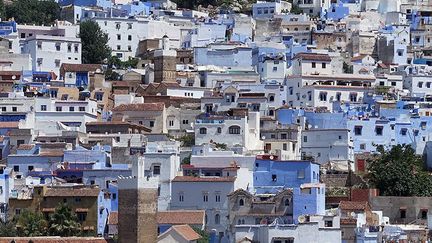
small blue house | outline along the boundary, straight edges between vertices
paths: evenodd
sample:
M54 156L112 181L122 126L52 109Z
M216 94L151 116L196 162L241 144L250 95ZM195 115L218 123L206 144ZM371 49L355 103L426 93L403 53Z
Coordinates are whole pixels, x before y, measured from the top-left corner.
M309 161L281 161L269 156L260 156L256 158L253 176L253 183L256 194L273 194L284 188L299 188L302 184L309 183L319 183L319 164Z

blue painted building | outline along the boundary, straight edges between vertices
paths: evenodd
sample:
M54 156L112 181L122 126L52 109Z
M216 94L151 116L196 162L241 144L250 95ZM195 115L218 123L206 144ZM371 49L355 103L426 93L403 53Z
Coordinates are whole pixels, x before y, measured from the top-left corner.
M143 15L147 16L150 14L151 4L147 2L137 1L130 2L132 3L121 5L117 5L118 8L126 12L128 16Z
M299 187L293 188L293 219L295 224L299 224L299 216L304 215L325 215L325 185L320 183L311 183L307 184L304 184Z
M17 32L17 23L14 21L1 21L0 24L0 36L6 36Z
M321 14L321 18L329 20L333 20L338 21L344 18L349 15L350 11L349 7L345 5L342 1L337 2L339 3L332 3L328 9L323 9L322 13Z
M253 176L253 183L254 189L257 194L273 194L284 188L299 188L302 184L309 183L319 183L319 164L308 161L283 161L271 159L260 159L256 158Z

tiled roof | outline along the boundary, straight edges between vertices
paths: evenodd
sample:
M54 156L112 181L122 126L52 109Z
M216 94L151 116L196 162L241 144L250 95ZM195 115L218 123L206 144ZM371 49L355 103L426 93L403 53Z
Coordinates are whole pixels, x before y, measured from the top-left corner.
M32 148L36 145L32 144L21 144L20 146L19 144L18 150L29 150L34 149Z
M102 66L99 64L74 64L64 63L61 65L61 69L62 69L66 72L84 72L95 71L98 69L102 70Z
M292 59L296 59L300 58L303 60L320 61L325 61L330 62L331 60L330 56L327 54L309 53L300 53L293 57L295 58Z
M18 128L19 122L0 122L0 128Z
M175 210L171 211L161 211L157 213L157 220L158 224L167 224L176 225L183 224L194 225L198 225L203 224L205 215L205 211L203 210Z
M46 157L60 157L64 155L64 152L62 151L56 150L52 150L54 151L44 151L39 153L39 156Z
M341 218L340 220L340 224L343 225L356 225L357 223L357 219L351 218Z
M174 225L176 226L172 226L172 229L182 236L182 237L188 241L192 241L197 240L201 238L201 236L197 233L188 225Z
M173 182L233 182L235 181L235 177L203 177L185 176L176 176L173 180Z
M113 109L113 111L162 111L164 108L164 103L142 103L138 104L123 104L118 106Z
M339 208L342 210L366 210L364 209L368 208L368 202L364 201L360 202L348 201L341 201L339 205Z
M19 76L23 73L20 71L0 71L0 76L11 76L16 75L14 76Z
M363 59L363 58L367 56L363 54L362 55L356 56L352 58L351 57L351 61L359 61Z
M108 220L108 224L111 225L117 225L118 223L118 212L112 211L114 212L110 212Z
M99 195L100 189L98 188L77 188L63 187L61 188L47 188L44 195L46 197L96 197Z

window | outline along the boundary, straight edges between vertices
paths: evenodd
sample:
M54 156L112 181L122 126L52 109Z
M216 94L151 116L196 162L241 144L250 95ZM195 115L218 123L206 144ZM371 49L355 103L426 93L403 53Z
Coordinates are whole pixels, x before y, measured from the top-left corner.
M287 151L287 144L285 143L283 143L283 150L286 151Z
M322 63L322 68L325 69L326 67L326 63Z
M240 134L240 130L241 130L239 126L232 126L230 127L229 128L229 134Z
M312 68L316 68L316 63L314 62L312 62Z
M86 221L87 213L85 212L81 212L77 213L78 220L81 222L82 222Z
M428 209L422 209L421 212L421 219L427 219Z
M119 34L117 34L117 40L121 40L121 35Z
M79 111L82 112L86 111L85 110L85 107L79 107Z
M221 198L219 193L218 192L215 196L215 200L216 202L220 202L220 200Z
M406 217L406 209L400 209L400 217L401 219L405 219Z
M277 175L276 174L272 174L272 181L275 182L277 181Z
M275 98L272 94L269 98L270 103L271 102L274 102Z
M61 49L61 43L56 43L55 47L56 45L56 51L60 51Z
M299 170L297 172L297 178L300 179L304 179L305 177L305 170L303 169Z
M216 225L220 224L220 216L221 215L217 214L215 216L215 223Z
M182 192L180 193L179 194L179 201L182 202L184 201L184 193Z
M132 29L132 23L128 23L127 26L128 24L128 29Z
M41 105L41 111L46 111L47 110L47 106L45 105Z
M34 166L28 166L28 171L33 171L34 170Z
M401 131L401 135L406 136L407 134L407 128L402 128Z
M104 93L99 92L95 94L95 97L97 101L102 101L103 99L103 97Z
M423 84L423 82L418 82L418 87L421 88L422 88Z
M22 33L20 34L21 38L25 38L26 36L26 34L24 33Z
M74 52L77 53L79 52L79 45L74 45Z
M308 139L307 136L303 136L303 142L307 143Z
M290 206L290 202L289 199L285 199L284 204L286 206Z
M218 134L222 133L222 128L220 127L217 128L217 132Z
M319 100L322 101L327 101L327 92L320 92L319 95Z
M244 206L244 201L245 200L241 199L239 201L239 206Z
M2 107L2 112L6 112L6 107Z
M362 126L355 126L354 128L354 132L356 136L358 136L362 135Z
M72 51L72 47L71 44L68 44L67 48L67 52L71 52Z
M383 134L383 126L376 126L375 129L375 134L378 136L382 136Z
M132 51L132 46L128 45L128 51Z
M69 106L69 111L72 112L76 109L73 109L76 107L71 106L70 108Z
M15 214L18 215L21 213L21 209L20 208L16 208L15 210Z
M17 112L17 107L12 107L12 111L15 112Z
M59 111L57 112L62 111L62 107L61 106L57 106L59 107L56 107L56 111Z
M360 148L361 150L365 150L366 148L366 144L360 144Z
M150 127L154 127L154 121L150 121L149 124Z
M121 45L117 45L117 50L121 50Z
M273 69L273 72L277 72L277 67L273 67L272 71Z
M128 35L128 41L132 41L132 35Z
M325 227L333 227L333 221L331 220L325 220Z
M208 194L209 193L205 192L203 194L203 202L208 202Z
M207 134L207 129L205 128L200 128L199 131L200 134Z
M172 120L169 121L169 126L172 127L174 126L174 121Z
M80 197L76 197L75 200L75 202L79 203L80 201L81 203L81 198Z
M13 167L14 171L15 172L19 172L19 167L20 166L16 165Z
M160 175L160 166L158 165L156 166L154 166L153 169L153 175Z

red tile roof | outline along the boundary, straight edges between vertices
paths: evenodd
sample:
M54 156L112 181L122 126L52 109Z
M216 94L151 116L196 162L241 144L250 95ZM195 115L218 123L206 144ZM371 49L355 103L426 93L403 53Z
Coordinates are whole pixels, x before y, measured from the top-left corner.
M176 226L172 226L172 229L182 236L182 237L188 241L193 241L197 240L201 238L201 236L197 233L188 225L174 225Z
M368 208L368 202L364 201L359 202L361 201L356 202L352 201L341 201L339 205L339 208L342 210L364 210Z
M165 224L178 225L182 224L193 225L200 225L204 223L205 211L203 210L174 210L172 211L159 211L157 214L157 220L158 224Z
M82 188L77 188L63 187L61 188L47 188L44 195L46 197L98 197L100 190L99 188L90 188L86 187Z
M66 72L84 72L95 71L98 69L102 70L102 65L98 64L77 64L63 63L60 68Z
M341 218L340 220L340 224L343 225L356 225L357 223L357 219L351 218Z
M18 150L29 150L34 149L32 148L36 145L32 144L21 144L20 146L19 144Z
M0 122L0 128L18 128L19 122Z
M235 181L235 177L203 177L185 176L176 176L173 180L173 182L233 182Z
M351 57L351 61L359 61L363 59L363 58L367 56L363 54L362 55L356 56L352 58Z
M293 57L293 59L297 59L299 58L303 60L318 61L323 61L330 62L331 60L330 56L328 54L310 53L300 53Z
M142 103L138 104L123 104L118 106L113 109L113 111L162 111L164 108L164 103Z

